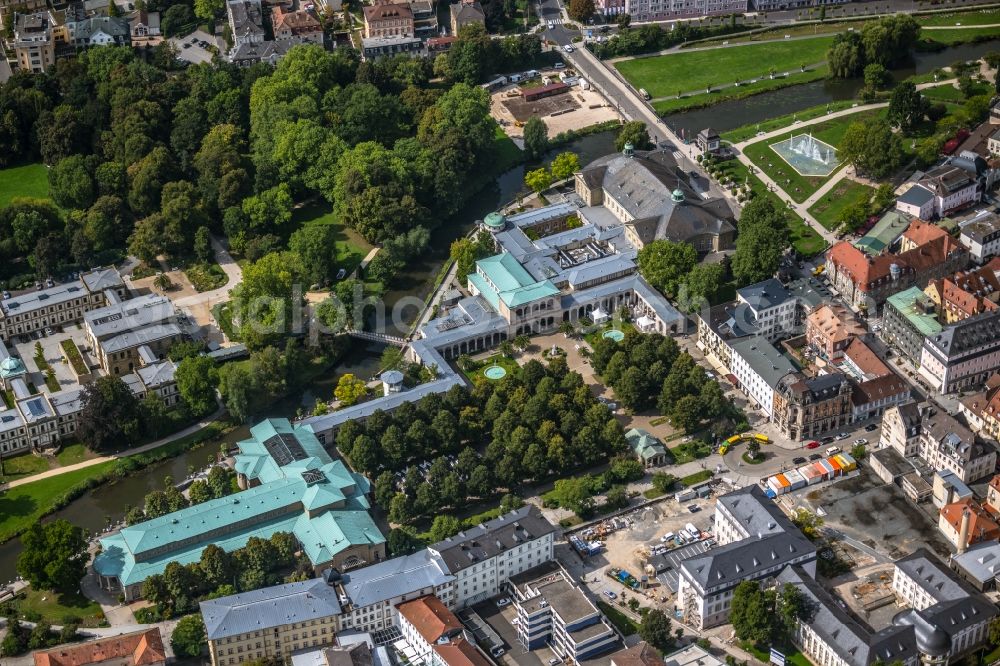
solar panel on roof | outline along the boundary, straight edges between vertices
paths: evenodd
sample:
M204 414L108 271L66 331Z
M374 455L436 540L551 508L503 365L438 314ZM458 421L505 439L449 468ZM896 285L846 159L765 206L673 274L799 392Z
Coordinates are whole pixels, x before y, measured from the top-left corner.
M267 439L263 443L268 453L280 467L286 465L294 461L303 460L308 457L298 440L295 436L289 433L280 433Z

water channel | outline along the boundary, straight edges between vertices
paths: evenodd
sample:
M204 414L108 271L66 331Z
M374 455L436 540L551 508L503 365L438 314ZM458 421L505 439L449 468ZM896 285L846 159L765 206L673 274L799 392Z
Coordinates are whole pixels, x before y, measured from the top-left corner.
M665 118L666 122L677 131L683 129L686 137L693 137L703 128L710 127L721 132L836 101L855 99L864 82L860 79L840 80L829 79L789 87L737 100L725 101L710 107L671 114ZM910 65L892 71L897 81L915 74L924 74L961 60L978 59L988 52L1000 49L1000 38L986 42L949 47L934 53L926 52L916 53Z
M63 518L93 533L122 518L127 506L139 506L147 493L162 488L163 478L168 475L179 481L187 477L189 468L202 469L218 450L220 442L207 443L178 456L146 468L116 483L100 487L86 494L45 519ZM435 230L427 259L411 267L396 283L405 286L386 293L387 308L409 295L424 299L433 287L432 282L448 256L451 241L471 230L475 222L512 199L523 189L525 166L520 165L501 175L496 182L476 195L459 213ZM362 377L371 377L378 370L379 348L357 343L335 371L314 382L300 395L288 398L273 405L269 412L255 417L279 416L292 417L300 407L311 408L317 397L330 398L340 374L350 372ZM614 150L614 132L605 132L584 137L553 151L544 160L549 161L556 153L568 150L579 154L581 163L586 163ZM16 559L21 549L20 539L15 538L0 545L0 584L13 579L16 574ZM240 427L227 434L222 441L232 444L248 437L248 427ZM411 321L416 311L407 313Z
M683 128L690 134L708 126L722 131L837 100L854 98L861 84L856 80L846 81L823 81L791 87L702 109L667 116L667 121L676 128ZM218 449L219 442L210 442L169 460L151 466L117 483L100 487L76 500L47 519L63 518L91 532L98 532L110 522L121 520L127 506L139 505L147 493L162 487L163 478L168 475L179 480L187 476L189 467L201 469ZM448 257L450 242L471 230L476 221L508 202L525 189L523 182L525 171L536 165L520 165L499 176L496 181L473 197L460 212L434 230L427 258L411 266L384 298L387 310L405 297L426 298L433 286L433 280ZM301 394L276 403L266 416L293 416L300 407L312 407L317 396L331 397L338 374L349 371L367 378L377 370L378 352L358 344L334 373L313 383ZM991 50L1000 50L1000 39L984 43L952 47L937 53L918 53L911 67L896 71L897 78L928 72L956 61L977 58ZM547 162L558 152L569 151L578 153L581 165L614 151L614 132L605 132L584 137L550 152L542 161ZM14 579L16 558L21 549L20 539L13 539L0 545L0 583ZM233 443L247 437L248 429L242 426L227 434L223 441ZM410 322L417 314L415 310L404 313Z

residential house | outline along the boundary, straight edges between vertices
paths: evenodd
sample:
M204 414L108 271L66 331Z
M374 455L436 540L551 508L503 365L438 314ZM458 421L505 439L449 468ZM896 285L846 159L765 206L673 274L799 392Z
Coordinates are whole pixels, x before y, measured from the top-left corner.
M143 41L153 37L157 37L161 35L160 26L160 12L148 12L144 10L138 10L130 15L129 20L131 37L132 41Z
M983 212L961 227L960 242L969 249L971 258L978 264L982 264L1000 252L1000 216L996 212Z
M779 380L774 395L774 411L773 420L779 428L782 434L794 441L817 438L826 432L844 427L852 422L852 386L846 375L840 372L832 372L810 378L798 373L787 374Z
M300 43L308 43L323 44L324 35L322 26L316 17L308 11L304 10L286 11L282 5L277 5L272 10L272 20L273 32L275 40L296 40Z
M363 6L366 38L393 38L397 37L414 38L415 34L414 18L413 13L408 3L395 3L390 0L376 0L375 4Z
M462 28L467 25L476 24L485 26L485 14L478 0L459 0L459 2L451 4L449 8L451 35L458 36Z
M920 376L933 388L943 393L950 393L978 386L1000 368L1000 310L992 310L948 325L939 332L925 338L920 357Z
M274 66L293 47L301 43L297 38L288 39L255 41L246 41L234 47L227 56L228 61L240 67L248 67L260 63L264 63Z
M35 666L165 666L167 659L160 630L156 626L143 630L66 645L62 645L48 650L37 650L32 653Z
M842 360L844 351L855 338L865 334L865 329L856 319L851 311L843 306L835 303L825 303L807 314L805 329L807 344L818 353L820 358L831 363L837 363Z
M217 598L200 602L201 615L204 621L212 666L233 666L246 662L272 659L284 661L295 652L309 648L335 645L337 633L340 629L341 609L336 590L320 578L284 584Z
M984 266L968 271L959 271L955 275L932 281L928 284L924 291L935 304L941 320L947 325L981 313L997 309L997 302L1000 297L1000 258L996 258Z
M266 39L263 27L263 15L260 0L228 0L226 7L229 27L232 37L234 51L244 44L260 44Z
M362 60L369 61L382 57L399 54L418 53L424 49L424 43L421 37L399 35L397 36L362 38Z
M846 241L837 242L827 253L826 274L847 302L857 308L871 310L879 306L891 295L915 285L922 288L928 281L963 270L968 263L969 252L941 229L915 220L902 235L900 252L893 254L881 254L873 257Z
M994 157L1000 157L1000 129L989 136L987 143L987 149L990 155Z
M894 450L902 457L907 458L917 456L920 448L921 422L922 418L919 406L915 403L907 403L888 408L883 417L879 444L880 448L888 447Z
M632 647L610 654L611 666L664 666L665 660L658 650L650 645L645 641L641 641ZM696 662L702 666L723 666L712 655L696 645L692 644L687 648L671 655L675 660L671 662L669 658L665 663L672 663L678 666L690 666L692 662ZM698 651L696 658L692 659L683 654L688 649Z
M730 341L755 335L756 327L750 317L750 313L747 307L737 307L738 302L733 302L716 305L699 312L697 323L697 346L707 355L711 354L725 367L730 367L731 357Z
M625 434L626 440L634 456L647 468L661 466L667 463L667 452L664 445L650 433L642 429L633 428Z
M959 405L959 411L965 418L970 427L985 436L994 439L1000 439L1000 374L993 374L986 382L982 390L961 399Z
M14 13L14 25L13 38L11 42L18 68L22 70L40 73L48 71L55 64L55 48L52 30L54 22L51 15L43 10L33 13Z
M97 46L120 45L129 45L131 36L128 20L123 17L99 16L84 19L80 21L67 21L66 26L70 44L79 49Z
M33 13L46 10L47 4L44 0L0 0L0 28L7 28L12 24L11 22L15 13Z
M883 311L882 326L880 333L881 338L898 350L901 355L915 364L920 362L925 339L941 332L942 327L938 320L936 309L933 299L914 285L887 298Z

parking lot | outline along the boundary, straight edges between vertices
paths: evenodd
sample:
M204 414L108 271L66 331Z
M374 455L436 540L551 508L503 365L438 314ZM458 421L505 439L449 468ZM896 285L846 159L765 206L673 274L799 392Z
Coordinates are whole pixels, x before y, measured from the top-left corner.
M211 62L216 53L221 53L224 48L219 39L200 30L196 31L184 37L174 37L169 40L177 49L177 58L194 64Z

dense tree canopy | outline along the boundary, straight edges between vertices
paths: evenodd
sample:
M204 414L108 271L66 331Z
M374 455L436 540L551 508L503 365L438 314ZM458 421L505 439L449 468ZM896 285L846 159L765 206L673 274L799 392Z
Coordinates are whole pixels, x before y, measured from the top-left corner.
M22 549L17 560L17 572L36 590L51 590L55 592L73 594L78 592L80 581L86 572L87 560L87 544L81 529L62 519L58 519L47 523L35 522L22 537Z
M789 231L787 215L784 210L778 209L769 198L754 198L743 210L739 223L735 254L732 259L732 273L741 286L758 282L773 276L779 267L781 258L789 243Z

